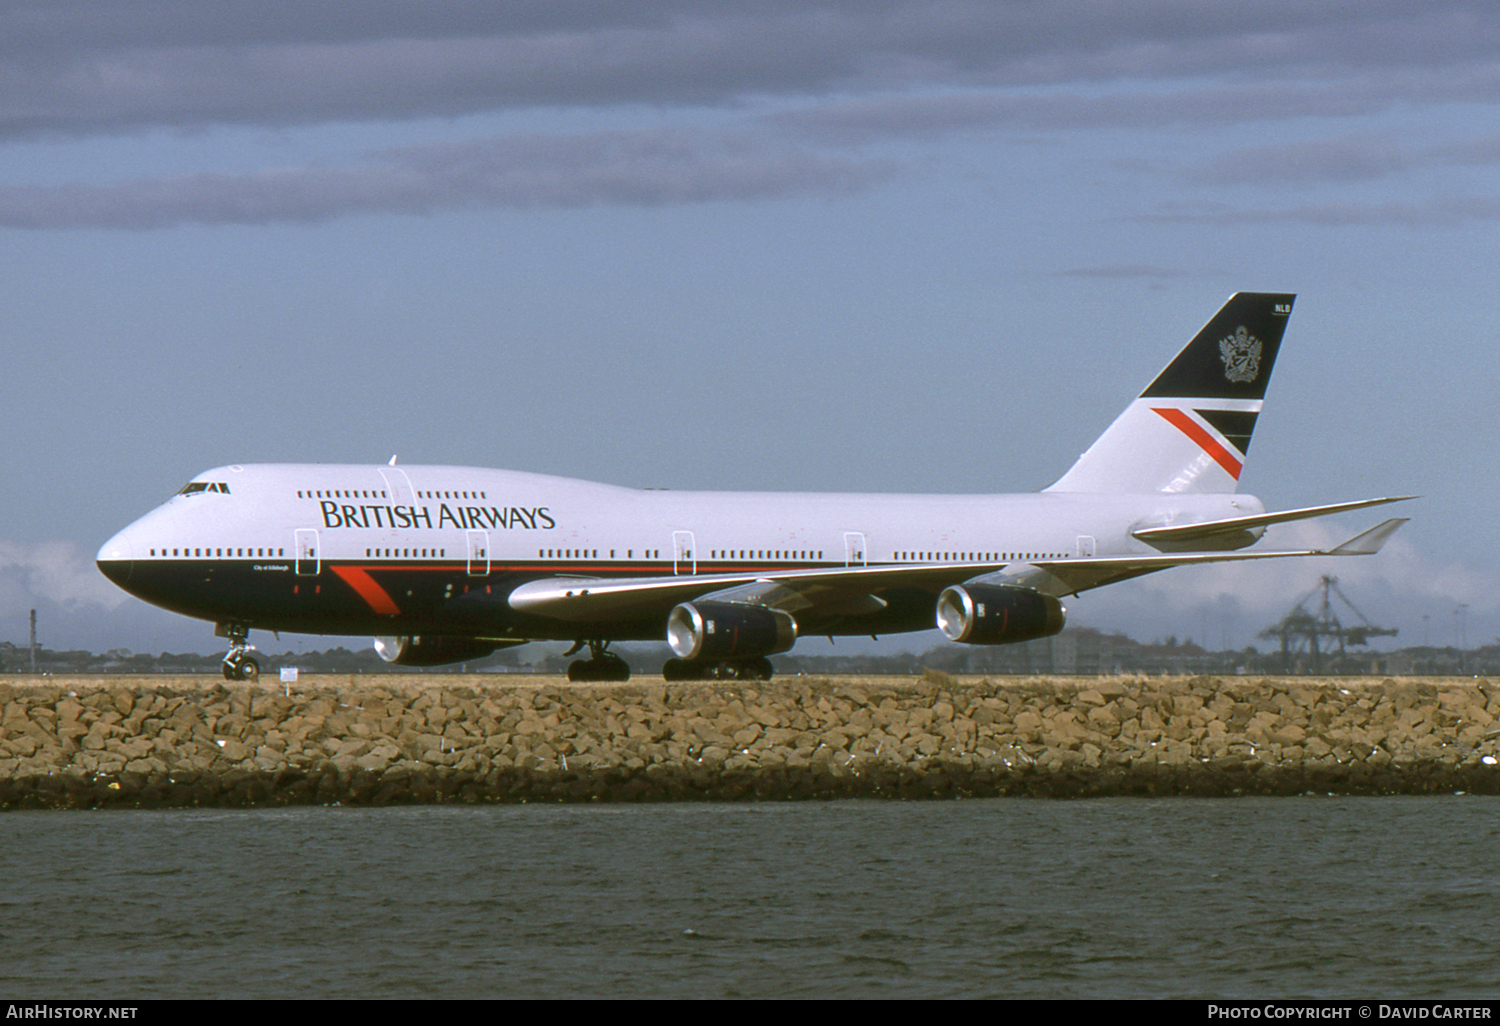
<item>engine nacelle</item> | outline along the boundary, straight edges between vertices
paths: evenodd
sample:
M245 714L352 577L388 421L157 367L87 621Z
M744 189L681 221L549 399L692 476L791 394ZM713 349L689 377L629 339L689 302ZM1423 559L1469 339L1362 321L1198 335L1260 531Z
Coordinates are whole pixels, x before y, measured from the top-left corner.
M1066 613L1058 598L1029 589L1000 585L970 583L948 587L940 594L936 608L937 627L952 641L972 644L1006 644L1054 635L1063 629Z
M407 666L433 666L482 658L502 647L504 643L467 638L439 636L404 636L400 637L377 637L373 639L374 648L384 662Z
M793 618L786 612L761 606L723 602L701 601L679 604L670 612L667 627L667 639L673 652L683 660L701 660L760 657L788 651L797 639L797 627Z

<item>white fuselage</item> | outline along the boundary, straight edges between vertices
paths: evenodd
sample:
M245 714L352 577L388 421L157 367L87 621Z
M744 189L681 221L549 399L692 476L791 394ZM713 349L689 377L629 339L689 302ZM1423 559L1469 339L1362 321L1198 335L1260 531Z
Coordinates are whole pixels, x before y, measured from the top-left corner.
M198 475L184 491L120 532L99 551L100 567L121 585L146 600L205 619L315 633L435 629L429 615L438 602L481 585L498 598L525 581L563 576L632 577L915 563L1013 564L1156 552L1130 534L1136 528L1213 520L1262 512L1254 497L1230 494L1083 495L1056 492L1010 495L939 495L685 492L632 489L538 474L462 467L305 464L224 466ZM496 628L547 637L546 626L507 614ZM648 624L634 624L619 633L660 637ZM576 634L576 626L561 625L556 636Z

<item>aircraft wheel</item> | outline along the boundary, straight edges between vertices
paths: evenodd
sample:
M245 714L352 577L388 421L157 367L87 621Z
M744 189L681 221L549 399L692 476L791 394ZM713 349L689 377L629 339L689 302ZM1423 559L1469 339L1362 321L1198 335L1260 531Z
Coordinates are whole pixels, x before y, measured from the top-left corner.
M731 680L769 680L773 676L774 670L768 658L762 657L757 659L741 660L726 660L711 664L703 665L700 670L700 676L706 679Z
M242 652L231 652L221 663L224 679L234 681L254 681L258 680L260 669L258 662L254 657Z
M663 666L662 673L664 679L668 681L680 681L690 679L687 670L687 664L680 658L673 657L666 660Z
M570 664L568 670L569 681L579 682L626 681L630 678L630 666L620 657L610 655L600 659L578 660Z

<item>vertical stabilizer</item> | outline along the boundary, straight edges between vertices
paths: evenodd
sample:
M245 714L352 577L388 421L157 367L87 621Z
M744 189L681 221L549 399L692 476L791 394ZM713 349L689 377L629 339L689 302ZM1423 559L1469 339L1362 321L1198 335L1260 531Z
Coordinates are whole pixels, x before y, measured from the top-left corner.
M1292 294L1236 293L1059 481L1046 491L1101 493L1230 493L1236 489L1294 298Z

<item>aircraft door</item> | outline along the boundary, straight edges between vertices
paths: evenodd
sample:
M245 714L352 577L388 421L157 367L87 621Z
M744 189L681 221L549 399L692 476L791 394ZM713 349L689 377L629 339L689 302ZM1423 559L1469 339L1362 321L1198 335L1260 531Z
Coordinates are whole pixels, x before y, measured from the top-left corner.
M673 535L674 575L691 574L696 573L696 561L694 553L694 534L689 531L674 531Z
M490 557L488 541L488 532L480 530L468 530L466 534L468 555L468 576L477 577L487 576L490 571Z
M387 494L394 504L412 506L416 500L415 491L403 469L390 465L378 471L386 486Z
M1095 537L1089 536L1081 535L1077 537L1077 556L1080 558L1092 558L1095 554Z
M844 536L846 552L846 566L861 566L866 565L866 542L864 534L859 532L845 532Z
M320 572L319 538L317 529L296 529L294 533L295 574L301 576L313 576Z

